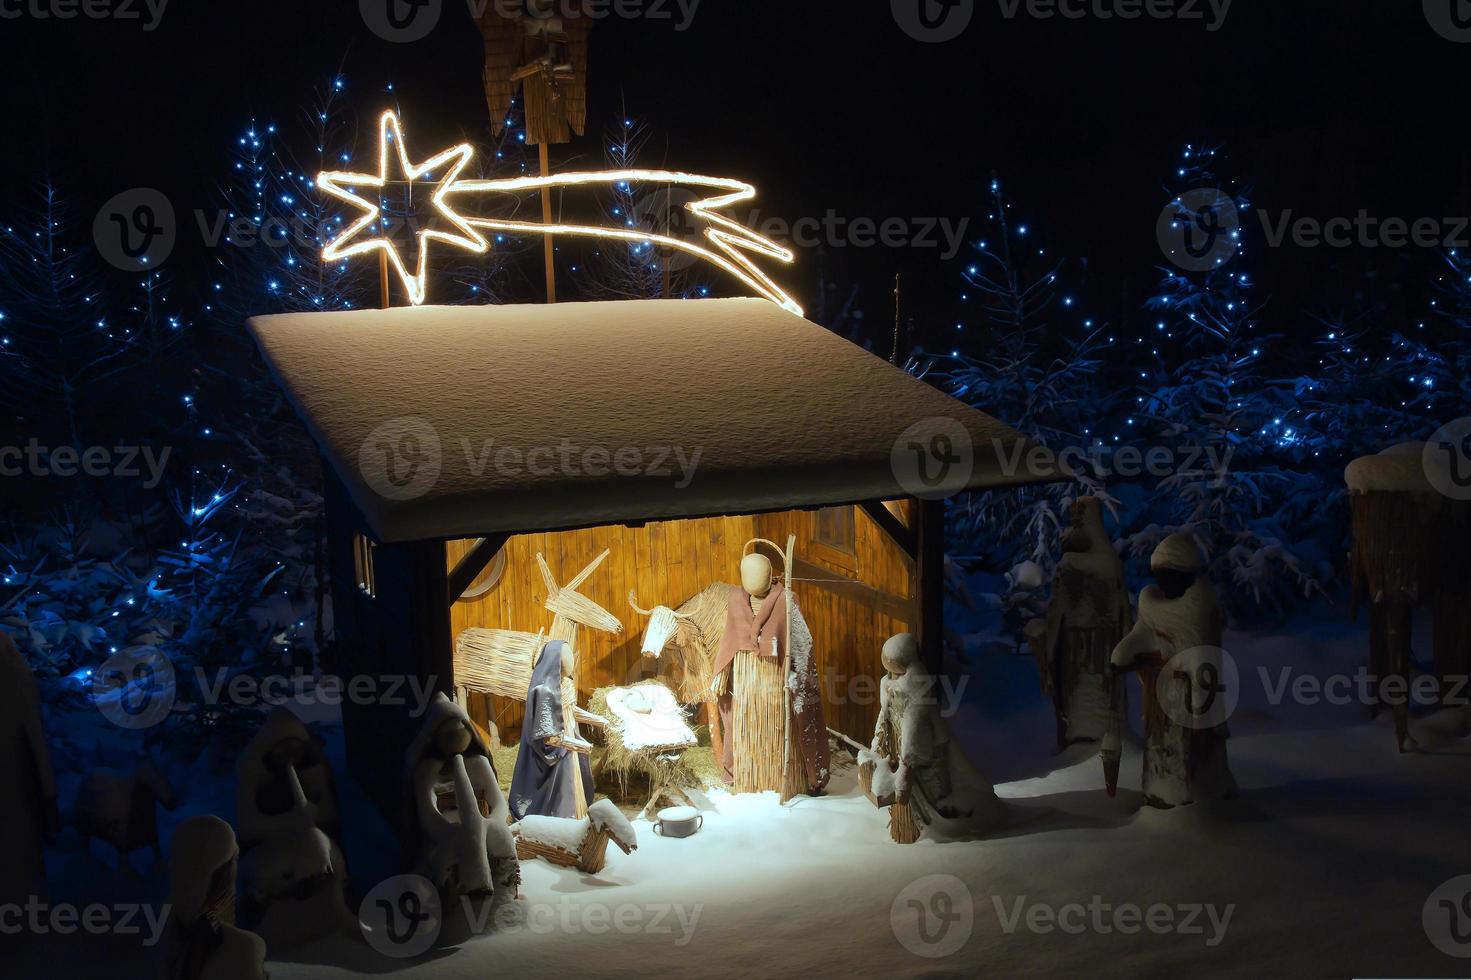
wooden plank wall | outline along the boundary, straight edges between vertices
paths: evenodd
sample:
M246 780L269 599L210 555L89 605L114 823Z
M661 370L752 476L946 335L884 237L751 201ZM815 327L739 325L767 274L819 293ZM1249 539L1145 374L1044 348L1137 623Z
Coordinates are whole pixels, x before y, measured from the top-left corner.
M550 627L551 614L544 609L545 588L535 562L537 552L544 554L557 582L566 582L606 547L612 553L579 591L617 616L625 628L620 637L583 628L577 682L583 704L596 687L636 681L641 678L639 648L645 620L630 609L625 598L632 588L645 608L658 604L676 606L716 581L736 582L743 545L752 537L767 537L784 545L787 533L797 533L797 554L847 577L854 577L901 597L910 597L913 576L898 549L861 510L856 517L856 554L850 567L823 558L823 549L812 544L817 515L806 512L652 523L640 528L613 526L578 531L515 536L508 543L506 570L499 584L479 599L454 603L452 610L453 634L471 626L528 630ZM829 725L867 744L877 712L876 681L881 672L878 656L884 638L911 627L850 598L836 596L816 585L798 582L796 594L814 634L828 699ZM494 721L506 742L518 740L522 717L520 702L473 694L469 709L478 722ZM473 546L473 540L449 541L446 558L450 569Z

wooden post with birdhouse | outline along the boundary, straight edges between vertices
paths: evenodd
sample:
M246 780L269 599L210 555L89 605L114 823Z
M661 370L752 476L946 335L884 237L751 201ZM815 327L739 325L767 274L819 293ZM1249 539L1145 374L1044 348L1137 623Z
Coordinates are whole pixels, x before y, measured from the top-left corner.
M551 176L549 145L569 143L574 133L580 137L585 131L587 108L587 77L592 20L583 2L557 2L553 0L526 0L512 16L498 4L489 4L477 18L485 44L484 83L493 132L497 137L505 131L518 88L522 92L527 144L538 146L541 176ZM556 303L555 252L553 236L549 233L543 238L548 303ZM552 190L548 187L542 189L543 224L553 224Z

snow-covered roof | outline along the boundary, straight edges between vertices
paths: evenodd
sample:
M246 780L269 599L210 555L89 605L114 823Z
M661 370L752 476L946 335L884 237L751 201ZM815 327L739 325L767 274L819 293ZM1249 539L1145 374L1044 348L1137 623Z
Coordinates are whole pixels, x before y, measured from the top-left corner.
M759 512L911 496L915 488L890 459L900 436L917 423L938 418L969 439L975 456L967 490L1044 482L1064 476L1044 451L1040 468L1027 461L1030 445L1016 432L824 329L761 299L571 303L548 306L423 307L257 317L249 326L287 394L380 541L397 542ZM386 448L403 449L391 473L385 469Z

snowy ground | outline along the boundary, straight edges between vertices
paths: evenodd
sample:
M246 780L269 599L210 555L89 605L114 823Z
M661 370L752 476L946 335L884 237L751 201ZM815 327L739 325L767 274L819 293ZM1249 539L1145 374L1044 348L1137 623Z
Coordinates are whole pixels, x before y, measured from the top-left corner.
M1235 802L1165 812L1139 809L1137 749L1124 758L1124 784L1115 800L1103 794L1101 765L1083 749L1053 756L1051 710L1038 694L1031 659L974 637L969 652L973 677L954 721L1012 809L1012 826L985 842L900 846L888 842L884 819L858 792L851 769L836 778L831 795L780 806L774 796L712 795L703 832L687 840L662 840L639 822L639 850L629 857L612 850L607 870L595 877L527 861L521 900L485 934L410 962L382 956L354 937L325 941L271 962L274 980L384 976L449 980L503 976L643 977L681 972L711 977L802 975L828 976L1471 977L1471 961L1442 954L1430 936L1471 957L1471 934L1459 949L1451 925L1471 930L1471 899L1457 908L1466 888L1431 897L1448 879L1471 874L1471 740L1458 738L1460 718L1439 714L1415 722L1422 753L1399 756L1387 716L1371 722L1362 707L1271 703L1258 669L1321 678L1357 669L1366 649L1363 628L1303 621L1276 638L1232 635L1227 643L1243 671L1243 700L1232 720L1231 762L1243 792ZM150 975L136 942L113 936L67 942L3 976L137 977ZM347 841L349 863L363 888L393 869L371 842ZM100 887L95 865L85 895Z

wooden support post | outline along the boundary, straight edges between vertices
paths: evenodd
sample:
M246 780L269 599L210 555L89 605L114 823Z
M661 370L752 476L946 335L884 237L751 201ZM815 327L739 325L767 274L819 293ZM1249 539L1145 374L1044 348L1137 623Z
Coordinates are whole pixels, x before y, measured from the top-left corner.
M1393 709L1396 735L1399 752L1407 752L1412 743L1408 728L1408 709L1410 674L1409 667L1413 608L1409 602L1402 599L1389 600L1387 615L1387 640L1389 663L1389 676L1399 678ZM1385 678L1381 677L1380 681L1382 691Z
M510 534L498 534L481 538L456 565L449 575L448 588L449 603L452 605L459 600L509 540Z
M917 502L918 560L918 625L917 634L926 668L936 677L942 674L944 633L944 554L945 542L944 531L945 505L943 500L923 500Z
M908 527L880 501L868 501L859 505L866 515L876 523L907 557L912 560L917 557L918 539L914 528Z
M386 250L380 250L379 254L380 262L380 300L382 309L390 309L391 301L389 277L389 262Z
M549 233L544 236L545 273L548 305L557 303L555 268L555 249L553 236ZM550 187L543 187L542 192L543 223L549 227L553 222L552 192ZM539 145L540 168L542 177L549 177L551 173L548 144L544 142Z

